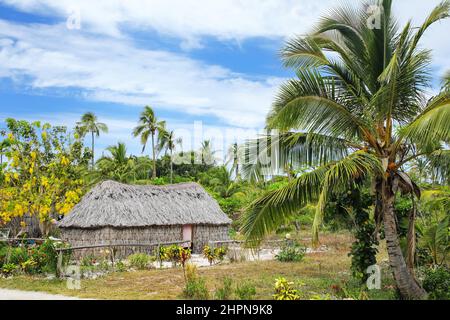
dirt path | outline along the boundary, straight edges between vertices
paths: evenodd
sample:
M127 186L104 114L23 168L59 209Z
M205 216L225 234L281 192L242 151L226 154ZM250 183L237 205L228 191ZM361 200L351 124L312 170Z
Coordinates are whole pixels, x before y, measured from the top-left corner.
M56 295L39 292L25 291L5 289L0 289L0 300L79 300L79 298L63 296L64 295Z

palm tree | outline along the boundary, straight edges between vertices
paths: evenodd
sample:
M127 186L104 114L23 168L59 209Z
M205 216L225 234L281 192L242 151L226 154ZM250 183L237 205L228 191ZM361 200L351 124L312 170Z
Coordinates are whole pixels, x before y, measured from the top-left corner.
M104 156L97 161L97 165L100 178L106 178L111 179L122 182L128 182L130 178L134 172L134 164L132 159L127 156L127 149L124 143L119 142L117 145L109 146L106 150L111 154L107 156Z
M133 133L134 137L140 136L143 147L142 152L144 152L149 138L151 135L152 149L152 156L153 164L152 175L152 179L156 179L156 158L155 137L156 133L165 131L165 121L158 121L153 110L150 106L146 106L140 116L139 122L138 126L134 128Z
M76 128L77 133L84 137L87 133L91 133L92 153L92 158L91 160L92 168L94 167L95 149L94 151L95 143L95 137L100 137L100 132L107 133L109 129L105 123L98 122L97 116L91 112L87 112L82 116L81 121L77 123Z
M238 181L240 180L240 170L239 163L241 156L241 149L238 144L239 143L235 142L229 147L228 154L228 159L226 162L226 164L232 163L230 170L232 173L234 170L235 176L235 180Z
M212 146L211 140L204 140L201 144L200 152L202 163L206 165L214 165L215 163L215 159L214 155L216 152L217 151L213 151Z
M409 22L400 32L391 13L391 0L380 1L380 29L374 29L366 22L371 19L365 7L355 8L349 5L334 10L323 18L311 34L288 41L282 52L284 64L295 69L298 79L293 79L283 84L267 119L268 129L278 129L295 142L286 145L289 149L302 148L310 151L305 163L315 165L312 170L294 179L285 187L266 194L251 205L243 220L243 231L247 238L257 240L270 232L310 202L318 202L314 224L314 241L318 243L318 234L327 200L331 194L347 190L357 181L372 181L375 194L375 215L378 221L383 221L390 263L400 294L409 299L423 298L426 294L408 268L399 244L394 206L396 191L408 192L419 198L421 191L404 171L406 164L420 156L441 157L439 164L450 159L450 151L443 149L450 139L450 90L447 85L435 98L425 99L425 88L430 85L429 73L430 51L420 49L418 45L424 33L430 25L449 16L450 2L446 0L436 7L418 29ZM410 220L410 228L414 227L414 216ZM323 153L334 156L322 157Z
M173 183L173 152L176 147L176 145L181 145L182 141L181 137L176 139L174 131L170 131L164 130L159 132L158 137L158 150L162 150L165 149L167 154L167 151L169 151L170 157L170 183Z

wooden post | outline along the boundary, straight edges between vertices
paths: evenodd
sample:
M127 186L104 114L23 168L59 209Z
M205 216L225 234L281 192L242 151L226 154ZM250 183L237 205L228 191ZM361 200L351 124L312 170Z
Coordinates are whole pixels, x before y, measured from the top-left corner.
M63 272L62 268L63 256L63 251L61 250L60 249L58 253L57 268L57 276L58 278L62 278Z
M157 260L159 264L160 270L162 267L162 260L160 254L160 249L161 247L159 243L158 242L156 257L157 255Z

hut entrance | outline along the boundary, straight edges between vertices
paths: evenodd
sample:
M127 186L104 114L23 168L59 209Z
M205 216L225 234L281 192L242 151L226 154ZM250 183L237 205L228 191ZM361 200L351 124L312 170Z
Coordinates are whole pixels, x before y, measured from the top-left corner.
M191 225L183 225L182 227L182 231L183 241L190 241L190 245L192 249L192 244L193 236L192 238L193 232L193 226Z

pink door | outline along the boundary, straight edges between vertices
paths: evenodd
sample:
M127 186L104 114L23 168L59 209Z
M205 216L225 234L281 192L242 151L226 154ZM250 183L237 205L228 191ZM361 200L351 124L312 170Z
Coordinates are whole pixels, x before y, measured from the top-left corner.
M192 241L192 234L193 226L191 225L183 225L182 230L183 241ZM186 246L190 246L190 243L186 243Z

